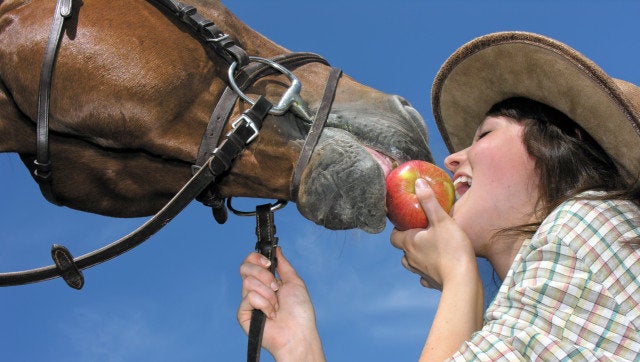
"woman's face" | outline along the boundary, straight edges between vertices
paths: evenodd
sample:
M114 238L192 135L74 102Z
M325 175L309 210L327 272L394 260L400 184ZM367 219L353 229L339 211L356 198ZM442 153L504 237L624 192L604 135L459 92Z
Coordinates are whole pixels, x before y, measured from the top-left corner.
M465 149L451 155L445 159L445 165L454 175L454 183L458 199L450 213L456 222L466 233L472 242L476 255L487 257L492 248L498 247L491 240L496 231L534 221L534 212L538 196L538 187L539 177L535 169L535 161L527 152L523 142L523 125L508 117L500 116L486 118L476 131L472 145Z

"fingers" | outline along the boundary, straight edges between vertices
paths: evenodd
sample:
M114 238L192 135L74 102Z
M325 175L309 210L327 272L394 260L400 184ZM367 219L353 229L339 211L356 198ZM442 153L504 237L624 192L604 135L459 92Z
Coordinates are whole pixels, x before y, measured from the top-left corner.
M416 180L415 187L416 195L429 221L429 228L448 219L449 216L440 205L435 194L429 185L427 180L420 178ZM403 231L401 231L394 229L391 234L391 244L395 247L401 250L408 250L409 245L406 245L408 241L413 240L420 229L414 229Z
M441 291L442 291L442 285L436 281L432 278L424 276L420 278L420 283L423 287L431 289L435 289Z
M265 289L259 291L258 288L249 290L243 298L240 305L238 315L238 319L245 319L240 316L247 316L244 318L249 319L251 312L255 309L261 310L266 316L271 319L275 318L277 310L279 309L276 293Z
M254 252L249 255L242 264L240 268L240 273L242 280L242 295L243 299L240 306L241 312L249 312L253 309L259 309L272 319L279 306L276 292L280 286L274 275L268 269L270 262L266 257Z
M416 274L416 270L409 264L407 257L407 250L411 249L410 242L415 236L416 232L412 230L402 231L396 230L398 229L393 229L390 239L392 245L397 248L403 251L403 255L401 259L401 263L403 267L412 272Z
M394 228L391 233L390 238L391 245L398 249L402 250L402 232Z
M390 240L392 245L398 249L403 250L407 250L407 242L415 237L415 234L421 229L412 229L404 231L399 230L394 228L390 236Z
M415 190L417 198L425 212L430 226L446 219L448 215L439 203L435 194L429 185L428 181L418 177L415 184Z
M438 202L436 195L429 185L428 180L418 179L415 184L416 195L429 220L429 226L425 229L414 229L403 231L393 230L390 239L392 245L404 252L401 262L404 267L413 273L418 274L421 278L420 282L423 286L441 290L444 283L458 267L451 260L475 260L474 249L467 235L443 209Z
M421 277L420 280L420 284L425 287L427 288L434 289L442 291L443 288L441 283L440 283L433 278L428 275L420 273Z
M420 284L427 288L433 289L442 290L442 285L433 278L417 269L411 266L407 259L406 255L405 253L401 259L401 263L403 267L411 272L420 276Z
M241 265L240 270L241 279L253 278L262 283L271 287L274 291L278 289L278 285L275 277L267 268L272 264L267 257L255 252L251 252Z

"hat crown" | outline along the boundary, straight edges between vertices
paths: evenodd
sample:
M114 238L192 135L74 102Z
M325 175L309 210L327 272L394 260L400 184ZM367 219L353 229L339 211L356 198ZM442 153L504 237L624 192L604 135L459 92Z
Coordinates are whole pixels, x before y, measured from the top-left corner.
M486 35L475 39L459 48L443 65L436 76L432 90L432 107L435 119L443 139L452 153L471 144L475 130L487 111L494 104L510 97L526 97L551 106L563 112L588 132L624 171L628 171L632 178L640 176L640 88L631 83L610 77L594 63L583 55L567 45L539 34L523 32L501 32Z

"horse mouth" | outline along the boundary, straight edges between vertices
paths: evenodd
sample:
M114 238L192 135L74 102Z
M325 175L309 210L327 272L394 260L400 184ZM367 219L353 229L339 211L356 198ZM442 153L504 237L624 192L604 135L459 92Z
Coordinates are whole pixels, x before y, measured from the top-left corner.
M398 166L399 162L393 158L380 151L371 148L366 146L364 146L365 149L373 158L379 165L383 173L385 180L391 171Z
M386 177L396 165L405 158L398 159L368 145L366 146L346 131L328 127L321 137L307 168L302 176L300 189L296 205L303 216L326 228L333 230L340 230L357 228L369 233L378 233L383 231L386 226Z
M411 159L433 160L427 141L428 137L426 126L418 113L399 98L390 98L391 112L375 112L366 106L338 108L334 107L305 171L302 176L296 204L301 214L308 219L328 229L340 230L357 228L369 233L378 233L383 231L387 224L386 207L386 178L396 165Z

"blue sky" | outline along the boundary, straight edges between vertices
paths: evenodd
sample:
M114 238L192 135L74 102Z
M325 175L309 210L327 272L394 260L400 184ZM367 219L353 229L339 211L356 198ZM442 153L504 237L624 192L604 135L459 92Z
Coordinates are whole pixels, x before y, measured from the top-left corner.
M255 242L253 218L233 217L222 227L212 220L209 210L195 202L164 229L141 246L123 256L85 271L86 285L80 292L69 288L60 279L33 285L0 289L0 359L14 361L237 361L245 359L246 337L234 319L241 292L238 267ZM258 31L290 50L317 52L358 81L386 92L402 95L422 114L429 128L432 150L439 166L447 153L432 120L429 95L431 83L440 65L459 46L477 36L500 30L523 30L541 33L569 44L599 64L609 75L640 84L640 73L637 68L640 45L637 26L640 3L633 1L407 1L351 0L295 1L234 0L225 2L232 12ZM382 234L371 235L358 231L327 231L300 217L293 204L275 214L281 246L308 285L316 307L319 327L328 361L416 361L437 306L439 293L420 287L417 277L400 267L400 253L389 245L390 226ZM16 156L3 153L0 157L0 272L50 265L49 250L51 243L63 243L77 256L122 237L147 219L113 219L48 205ZM497 287L489 267L481 263L483 276L490 295ZM264 200L241 200L249 206ZM272 360L265 351L262 361Z

